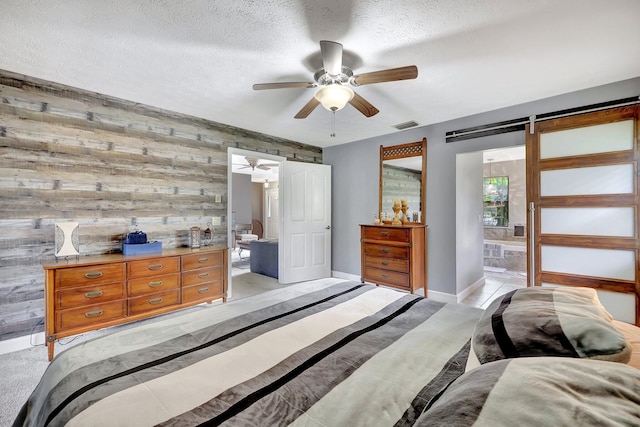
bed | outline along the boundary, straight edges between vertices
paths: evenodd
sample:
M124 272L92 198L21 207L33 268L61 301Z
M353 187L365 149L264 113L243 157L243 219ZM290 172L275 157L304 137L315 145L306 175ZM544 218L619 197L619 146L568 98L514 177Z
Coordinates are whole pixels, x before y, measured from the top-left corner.
M31 426L216 425L372 426L451 425L513 425L511 416L502 414L480 417L482 406L519 408L504 402L496 405L486 390L477 393L483 402L477 404L464 390L477 390L479 383L509 395L507 373L537 371L536 363L554 367L560 361L587 363L614 395L612 402L602 397L598 421L614 420L620 425L640 424L640 371L622 362L556 357L525 357L480 363L482 346L474 343L473 336L486 311L457 304L447 304L386 288L336 279L327 279L297 285L122 331L74 346L55 357L13 425ZM584 366L558 365L561 371L584 370ZM470 359L478 361L479 366L472 366ZM526 366L515 366L523 360Z

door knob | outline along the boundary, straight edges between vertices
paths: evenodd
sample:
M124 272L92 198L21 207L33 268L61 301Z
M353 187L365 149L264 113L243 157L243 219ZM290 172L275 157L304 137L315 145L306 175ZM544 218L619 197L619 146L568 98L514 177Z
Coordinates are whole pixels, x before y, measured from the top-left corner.
M327 230L332 228L331 227L330 225L329 225L328 225L325 227Z

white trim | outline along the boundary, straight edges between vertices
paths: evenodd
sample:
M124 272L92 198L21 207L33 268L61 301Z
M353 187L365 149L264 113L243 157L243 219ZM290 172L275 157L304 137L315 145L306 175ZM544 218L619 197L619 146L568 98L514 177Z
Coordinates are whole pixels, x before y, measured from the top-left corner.
M357 281L361 281L361 277L356 275L332 270L332 277L348 280Z
M459 301L456 297L456 295L432 290L428 290L428 298L437 301L448 303L456 303ZM338 271L332 271L332 277L348 280L356 281L361 282L361 277L356 275L342 272ZM483 281L484 284L484 278Z
M462 301L479 288L485 285L485 277L483 276L475 282L466 288L461 292L457 294L457 302L459 303Z
M0 341L0 355L14 352L27 349L34 346L45 345L45 336L43 332L33 334Z
M430 289L428 289L428 298L437 301L447 303L452 303L454 304L458 302L458 301L455 294L451 294L437 291L434 291Z

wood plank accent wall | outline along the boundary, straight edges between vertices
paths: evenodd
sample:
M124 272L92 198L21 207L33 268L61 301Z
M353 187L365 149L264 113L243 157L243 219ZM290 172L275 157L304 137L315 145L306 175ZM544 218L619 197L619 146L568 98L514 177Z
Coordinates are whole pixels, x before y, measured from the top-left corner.
M222 216L222 225L213 229L213 244L226 244L227 180L227 148L231 147L283 156L290 160L322 163L322 149L124 100L0 70L0 340L26 335L43 330L44 301L44 276L41 263L54 258L54 223L73 220L79 222L81 255L91 255L120 252L122 239L136 224L147 233L150 240L161 241L166 249L188 245L188 231L191 226L206 227L212 216ZM215 195L222 195L221 203L214 203Z

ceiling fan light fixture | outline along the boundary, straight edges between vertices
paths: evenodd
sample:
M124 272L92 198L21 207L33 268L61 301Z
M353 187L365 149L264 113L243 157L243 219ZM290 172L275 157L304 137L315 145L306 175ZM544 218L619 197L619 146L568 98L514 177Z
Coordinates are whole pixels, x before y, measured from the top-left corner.
M322 104L325 109L335 112L343 108L354 96L354 92L348 87L338 84L330 84L332 85L323 86L318 89L314 95L314 98Z

